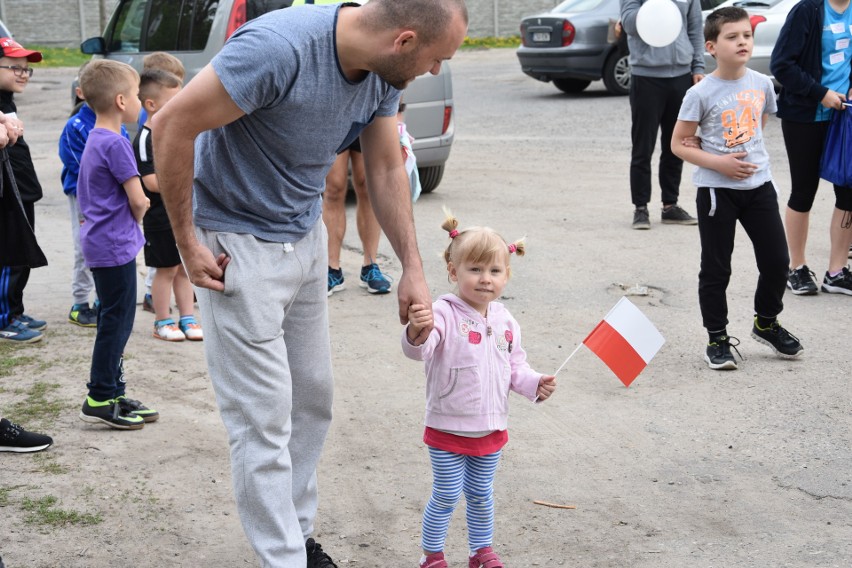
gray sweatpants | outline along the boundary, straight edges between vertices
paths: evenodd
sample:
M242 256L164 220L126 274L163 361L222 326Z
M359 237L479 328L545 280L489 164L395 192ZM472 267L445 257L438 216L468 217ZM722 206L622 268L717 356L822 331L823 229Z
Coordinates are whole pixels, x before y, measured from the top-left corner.
M331 420L333 385L327 307L327 235L322 221L297 243L285 244L262 241L250 235L198 230L199 238L216 255L223 252L231 258L225 272L225 293L196 288L198 302L205 325L205 352L220 413L229 436L234 493L243 528L264 568L304 568L306 563L305 540L312 532L317 506L316 468Z
M72 295L74 304L88 304L90 296L95 289L94 282L91 272L86 266L82 251L80 239L80 230L84 219L81 213L76 195L67 195L69 203L69 210L71 222L73 248L74 252L74 262L72 272Z

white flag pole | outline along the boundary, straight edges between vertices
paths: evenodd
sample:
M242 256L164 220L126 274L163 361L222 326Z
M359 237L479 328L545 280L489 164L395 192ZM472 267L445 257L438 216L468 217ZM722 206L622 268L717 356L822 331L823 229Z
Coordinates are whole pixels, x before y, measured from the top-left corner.
M581 342L575 349L566 359L553 375L556 376L561 369L566 365L569 360L573 357L583 344Z

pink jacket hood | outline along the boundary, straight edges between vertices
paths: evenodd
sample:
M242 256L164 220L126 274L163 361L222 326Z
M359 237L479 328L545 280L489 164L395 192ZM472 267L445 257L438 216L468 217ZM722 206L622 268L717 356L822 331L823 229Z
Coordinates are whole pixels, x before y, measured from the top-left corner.
M427 340L420 347L410 344L404 330L402 340L403 353L409 358L424 361L427 379L426 406L426 425L441 430L467 432L502 430L507 428L509 391L514 391L534 401L541 375L531 369L526 360L526 355L521 345L521 332L518 323L500 302L490 302L485 318L453 293L440 297L433 305L434 328Z

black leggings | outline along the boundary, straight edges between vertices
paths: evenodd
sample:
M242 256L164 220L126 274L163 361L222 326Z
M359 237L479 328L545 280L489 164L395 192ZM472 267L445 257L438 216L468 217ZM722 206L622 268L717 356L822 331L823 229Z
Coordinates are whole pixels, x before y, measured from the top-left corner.
M782 120L781 125L790 168L791 180L791 191L788 203L788 208L801 213L805 213L811 210L820 180L820 162L830 121L804 123ZM845 211L852 211L852 188L834 185L835 199L835 208Z
M782 301L786 286L789 260L785 235L779 211L777 195L771 181L755 189L749 190L699 187L696 201L701 247L701 266L699 276L699 300L704 326L708 331L719 331L725 328L728 322L726 291L731 275L731 264L737 221L743 226L752 243L759 274L754 299L755 314L768 318L776 317L783 309Z

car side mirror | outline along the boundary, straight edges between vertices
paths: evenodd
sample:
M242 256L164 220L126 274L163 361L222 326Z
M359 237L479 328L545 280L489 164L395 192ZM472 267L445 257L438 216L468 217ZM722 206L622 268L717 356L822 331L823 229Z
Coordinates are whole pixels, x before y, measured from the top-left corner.
M92 37L81 43L80 48L81 52L85 54L106 54L106 45L103 37Z

